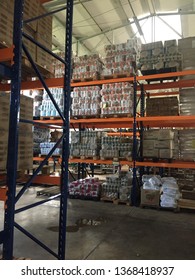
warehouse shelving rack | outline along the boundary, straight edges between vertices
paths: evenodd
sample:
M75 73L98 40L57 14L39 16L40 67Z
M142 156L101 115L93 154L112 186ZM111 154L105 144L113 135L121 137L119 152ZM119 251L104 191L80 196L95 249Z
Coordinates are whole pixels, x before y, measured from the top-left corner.
M77 128L82 128L86 127L91 128L133 128L134 144L134 152L136 147L135 138L136 140L137 124L139 128L148 127L195 127L195 116L180 116L145 117L143 114L143 102L141 105L141 116L137 117L134 113L134 118L118 118L96 119L71 119L70 124ZM65 90L70 91L70 87L81 86L100 85L109 83L126 82L132 82L136 88L134 88L134 98L137 99L137 91L143 91L141 83L142 80L146 81L156 79L163 79L195 74L195 70L186 70L186 71L158 74L145 76L120 78L114 79L92 81L72 83L71 84L64 83L64 78L56 78L46 79L45 82L48 88L57 87L65 87ZM144 161L137 159L137 155L134 154L133 161L119 161L119 164L124 165L128 165L132 168L134 168L134 178L135 180L137 168L149 166L176 168L195 168L195 162L186 162L174 161L170 163L163 161L156 162ZM53 176L41 175L31 179L31 182L42 183L51 183L60 185L65 182L67 187L68 173L67 174L68 154L67 150L64 150L62 161L63 163L62 174L66 174L62 178ZM152 90L176 88L194 87L195 83L194 79L182 80L175 80L173 81L169 82L144 84L144 90ZM8 206L6 212L8 219L8 223L13 231L14 201L13 197L9 198L10 194L13 195L13 189L14 185L12 179L11 188L8 192ZM27 81L20 84L20 90L37 89L42 89L44 84L40 81ZM69 163L113 164L113 160L73 159L69 159ZM61 205L60 209L62 222L65 226L66 210L66 204L67 194L65 189L63 189L61 195ZM62 120L42 120L37 122L42 124L57 125L60 127L64 127L68 124ZM63 259L65 255L64 247L65 243L63 244L59 242L59 250L58 255L54 254L58 259ZM11 248L5 247L4 258L11 258ZM5 91L10 91L10 85L6 84L0 84L0 90ZM156 93L152 96L173 95L179 94L177 92L165 93ZM11 60L13 59L12 49L7 50L6 59ZM0 236L8 247L8 238L5 239L5 230ZM67 136L63 141L65 147L67 144L68 134L65 128L63 134ZM65 228L64 226L60 233L60 237L65 238ZM14 59L19 58L20 54L16 53L17 47L17 43L14 52ZM42 160L41 167L50 158L50 154L46 159ZM20 82L20 77L17 77L15 83L17 86ZM68 1L68 3L71 7L73 1ZM69 54L66 62L71 60ZM67 78L66 83L70 78L69 74ZM65 109L67 109L68 103L65 104ZM4 50L0 50L0 54L4 52ZM18 9L14 12L18 14ZM13 81L12 84L12 93L13 89ZM139 158L142 158L141 153ZM135 187L137 182L134 182ZM134 193L134 200L136 196ZM68 110L65 112L67 115ZM24 1L18 1L22 3ZM18 94L16 99L18 100ZM14 119L16 120L16 115Z
M23 21L23 14L24 0L17 0L14 4L14 13L13 48L9 48L0 50L1 60L5 61L9 60L13 62L11 69L11 83L9 86L9 90L11 90L10 111L8 146L7 173L6 180L7 196L4 219L4 230L0 232L0 243L3 243L3 259L8 260L13 259L14 235L14 227L15 227L51 254L58 259L65 259L66 235L67 203L68 175L68 163L69 151L68 147L69 143L69 112L71 85L71 64L72 42L73 3L73 0L67 0L65 10L66 8L66 31L65 54L65 60L62 59L23 32L23 22L24 24L50 14L50 13L42 15L33 19ZM40 82L47 92L60 115L62 120L61 126L63 130L63 135L38 167L30 178L26 182L20 191L16 194L17 161L18 151L18 128L19 122L30 123L34 125L39 125L33 121L19 119L20 98L21 82L21 71L22 49L29 60L36 74L39 78ZM15 220L15 214L20 213L26 210L42 204L58 197L60 198L58 249L57 253L53 251L29 232L18 224ZM17 202L31 184L38 173L60 143L62 142L61 176L60 181L61 190L60 194L49 199L41 201L16 209ZM43 78L26 47L21 37L25 37L57 59L66 65L65 70L65 74L62 87L64 88L64 110L61 112L50 91L47 84ZM4 73L6 68L3 66L2 72Z

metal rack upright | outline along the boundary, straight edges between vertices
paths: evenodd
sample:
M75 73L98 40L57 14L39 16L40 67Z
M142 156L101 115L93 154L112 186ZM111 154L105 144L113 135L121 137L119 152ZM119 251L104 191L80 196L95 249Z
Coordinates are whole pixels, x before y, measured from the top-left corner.
M14 227L15 227L34 241L48 252L58 259L65 259L66 231L67 207L68 172L69 144L69 117L70 97L71 85L70 87L71 77L71 64L72 42L73 3L73 0L67 0L64 9L66 9L66 30L65 53L65 61L23 32L23 16L24 0L15 0L14 9L14 19L13 42L14 47L13 52L13 64L11 68L11 93L10 108L9 131L8 149L7 170L7 198L4 221L4 230L0 232L0 242L3 243L3 259L8 260L13 259L14 237ZM30 178L24 185L16 196L17 155L18 157L18 142L19 122L24 122L38 125L38 123L27 120L23 120L19 119L20 111L21 70L22 64L22 49L29 60L37 76L50 97L62 120L63 135L58 141ZM58 251L57 253L53 251L15 221L15 214L42 204L60 196L59 230L58 245ZM58 195L51 198L28 205L19 209L15 209L16 204L20 198L29 187L35 177L61 142L62 142L61 184L61 192L59 196ZM21 38L25 37L42 49L66 65L65 69L64 84L64 110L61 112L48 87L36 65ZM26 23L35 20L43 16L51 15L48 13L26 21Z

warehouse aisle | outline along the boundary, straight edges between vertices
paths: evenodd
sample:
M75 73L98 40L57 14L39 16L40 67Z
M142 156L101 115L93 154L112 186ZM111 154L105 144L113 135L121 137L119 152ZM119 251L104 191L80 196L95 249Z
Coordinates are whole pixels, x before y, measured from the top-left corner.
M107 260L112 259L149 260L184 259L189 260L195 258L195 221L193 212L185 212L175 213L163 210L158 211L154 209L144 209L109 203L77 200L68 200L67 247L67 259L82 259L93 260L100 259ZM17 222L27 229L51 248L56 251L58 231L58 211L59 201L54 201L27 211L17 215ZM24 257L37 260L54 259L53 257L17 230L15 230L15 246L14 255L17 257ZM25 194L21 200L19 206L23 206L30 201L37 201L42 198L36 196L37 188L31 187ZM3 214L0 217L0 224L2 228ZM3 206L1 202L0 207L1 214Z

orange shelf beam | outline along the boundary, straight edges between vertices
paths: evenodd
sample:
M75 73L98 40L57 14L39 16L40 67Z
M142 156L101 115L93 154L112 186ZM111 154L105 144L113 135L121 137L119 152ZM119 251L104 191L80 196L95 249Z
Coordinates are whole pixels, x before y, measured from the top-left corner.
M149 90L162 89L173 88L190 87L194 87L195 85L195 79L190 79L192 80L181 80L174 82L158 83L158 81L154 84L145 84L144 87L145 90ZM102 80L90 81L79 82L75 83L71 83L72 88L73 87L79 87L86 86L99 85L111 83L126 82L133 82L134 78L135 77L127 77L123 78L118 78ZM137 81L143 80L148 81L146 80L157 79L163 79L167 78L183 76L188 75L195 75L195 70L184 70L186 71L168 73L151 75L143 76L139 76L137 77ZM44 89L40 81L24 81L26 82L22 82L21 87L22 90L40 89ZM64 78L51 78L45 80L49 88L58 87L63 87L63 84ZM10 89L10 85L2 84L0 86L0 90L5 91L9 91Z
M0 187L0 201L4 201L4 203L7 199L7 188L5 187Z
M72 125L76 128L80 127L79 126L80 123L81 127L90 128L131 128L133 123L133 118L129 118L127 117L125 118L103 118L85 119L70 119L70 125ZM37 122L50 124L62 126L63 125L62 120L58 119L57 120L53 119L55 120L38 120Z
M60 176L44 175L38 175L33 179L32 183L39 184L58 185L60 185L61 180ZM23 176L16 181L18 182L25 182L32 176L28 175L25 175Z
M136 166L142 167L147 166L154 167L158 167L175 168L192 169L194 169L195 167L195 162L186 162L182 161L184 162L173 161L172 163L162 162L154 162L146 161L148 162L144 161L146 162L136 162Z
M0 49L0 62L4 62L11 61L12 63L13 59L13 47L9 47L11 48L6 48Z
M137 118L137 122L143 122L144 126L157 127L195 127L195 116L156 116L154 117L141 117Z
M139 117L137 118L137 122L143 122L144 127L145 126L154 127L195 127L195 116L156 116L152 117ZM70 121L70 125L72 125L76 128L78 128L80 123L81 127L94 128L131 128L133 123L133 118L105 118L99 119L101 118L98 118L94 119L76 119L78 120L72 119ZM39 120L38 122L56 125L62 126L63 125L62 121L59 119L57 120Z

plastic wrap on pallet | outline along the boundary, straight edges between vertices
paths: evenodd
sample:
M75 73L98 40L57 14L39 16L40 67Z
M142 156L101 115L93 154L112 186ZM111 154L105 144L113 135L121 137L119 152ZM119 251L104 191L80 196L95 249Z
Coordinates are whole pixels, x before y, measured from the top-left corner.
M131 157L132 155L133 143L132 138L123 136L103 136L101 141L102 145L100 153L100 156L104 158L125 158L127 159Z
M102 62L99 55L97 54L93 54L91 55L86 55L78 57L75 57L73 60L73 70L72 79L74 80L78 79L80 80L90 78L94 79L98 79L102 71Z
M59 114L49 96L47 92L44 89L42 105L40 107L40 116L59 116ZM63 110L63 103L64 97L63 99L64 94L63 93L63 89L61 88L51 88L50 90L52 95L59 107L62 112Z
M44 143L40 143L40 148L42 156L43 155L47 155L55 145L57 143L55 142L42 142ZM63 148L59 147L57 148L56 148L52 155L61 155L62 153L62 149Z
M101 187L101 183L98 178L90 178L89 176L89 178L77 180L70 183L68 188L70 197L81 198L98 198L100 197Z
M105 181L102 185L102 194L101 194L103 198L114 199L129 200L131 196L132 184L132 173L130 172L123 172L125 173L114 174L106 177L106 183Z
M123 83L104 84L102 85L101 96L101 115L118 114L128 114L132 115L133 111L133 89L132 84L131 84L127 82L121 82Z
M72 101L71 110L71 115L74 116L93 116L100 115L100 102L101 98L100 93L100 87L98 86L89 86L87 87L75 87L72 93L71 94Z
M161 190L160 203L161 207L176 208L177 206L177 202L178 200L181 196L177 182L175 178L171 177L163 177L162 180L163 182Z
M77 131L73 131L72 130L71 135L70 155L70 156L75 157L82 157L80 156L89 157L94 157L99 156L99 152L101 147L101 132L95 131L80 131L82 132Z
M139 39L137 38L133 38L135 39L130 39L125 43L113 45L107 45L105 46L105 50L106 56L104 60L104 68L102 74L103 76L117 74L124 73L133 74L136 66L136 54L139 55L141 45Z

